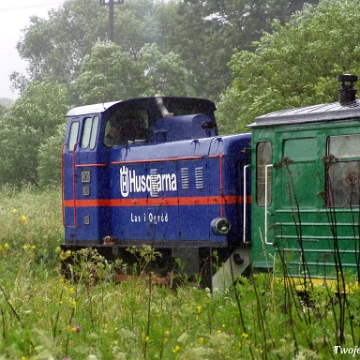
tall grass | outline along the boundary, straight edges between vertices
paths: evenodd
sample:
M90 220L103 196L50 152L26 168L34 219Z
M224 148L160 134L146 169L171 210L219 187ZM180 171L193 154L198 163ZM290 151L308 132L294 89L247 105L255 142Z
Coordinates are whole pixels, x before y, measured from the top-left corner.
M249 279L245 278L224 294L212 295L208 289L201 289L185 284L172 290L151 284L151 278L135 278L131 281L115 284L111 277L113 266L104 261L89 263L91 257L99 257L94 251L78 256L80 260L74 270L77 280L66 279L61 275L59 266L61 255L57 249L62 240L61 201L59 191L52 189L40 193L28 188L19 193L6 188L0 195L0 226L1 230L0 267L0 359L69 359L73 360L90 359L181 359L185 360L210 359L339 359L354 358L348 354L334 354L333 347L337 345L336 322L341 310L337 305L338 297L333 289L313 286L309 295L314 300L307 305L296 295L295 284L285 276L276 279L273 273L255 274ZM358 289L354 285L346 298L354 312L344 314L344 346L355 348L360 340L360 298ZM348 277L347 284L354 284L354 279ZM351 324L356 324L351 332ZM94 272L88 270L95 266Z

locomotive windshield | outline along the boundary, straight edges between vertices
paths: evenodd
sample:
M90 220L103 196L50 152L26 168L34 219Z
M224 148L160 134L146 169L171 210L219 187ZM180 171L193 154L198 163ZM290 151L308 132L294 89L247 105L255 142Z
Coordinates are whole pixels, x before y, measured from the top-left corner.
M147 141L148 125L148 117L146 112L142 110L130 111L126 111L126 109L120 109L123 111L119 111L110 116L108 120L106 125L104 142L107 146L120 145L125 145L139 143L143 143Z

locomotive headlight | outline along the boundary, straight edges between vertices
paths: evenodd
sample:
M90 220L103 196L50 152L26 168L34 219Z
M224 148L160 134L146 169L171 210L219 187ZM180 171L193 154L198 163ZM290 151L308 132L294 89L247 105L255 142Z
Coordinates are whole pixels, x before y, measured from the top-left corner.
M212 230L216 235L223 236L228 234L230 230L231 226L231 225L228 219L219 217L214 219L213 219L210 225L211 225Z

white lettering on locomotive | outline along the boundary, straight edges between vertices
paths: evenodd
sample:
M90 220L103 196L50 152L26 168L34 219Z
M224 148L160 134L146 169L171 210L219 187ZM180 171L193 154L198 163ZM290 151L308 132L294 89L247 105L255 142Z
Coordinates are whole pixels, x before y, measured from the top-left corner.
M137 175L135 170L130 170L124 165L120 170L120 192L123 197L128 197L130 193L149 192L151 197L157 197L159 191L177 191L177 181L175 173L159 174L154 172L149 175Z

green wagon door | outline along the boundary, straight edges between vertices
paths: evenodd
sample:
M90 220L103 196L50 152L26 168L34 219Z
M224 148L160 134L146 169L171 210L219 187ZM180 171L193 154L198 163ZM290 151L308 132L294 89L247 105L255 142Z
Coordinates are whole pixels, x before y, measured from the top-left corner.
M316 131L316 136L311 137L303 131L303 137L298 137L294 133L283 133L282 146L282 158L274 167L274 179L277 184L273 190L273 197L278 199L274 217L275 241L279 254L283 255L286 262L288 274L295 277L318 279L333 279L340 268L345 271L357 268L359 243L358 231L359 187L359 174L360 138L359 134L327 136Z
M304 133L304 137L298 137L295 132L284 133L281 143L281 151L282 157L275 166L276 176L278 184L275 190L278 201L275 213L276 246L286 263L288 275L299 277L319 276L322 251L321 239L323 234L326 221L326 214L320 210L323 206L323 199L320 194L324 187L323 180L323 163L318 159L324 156L318 152L317 138L308 136Z

